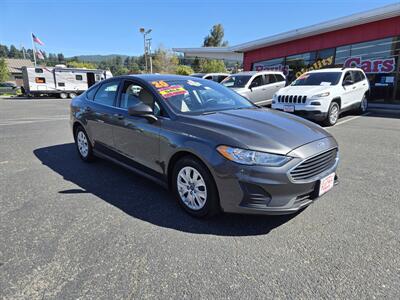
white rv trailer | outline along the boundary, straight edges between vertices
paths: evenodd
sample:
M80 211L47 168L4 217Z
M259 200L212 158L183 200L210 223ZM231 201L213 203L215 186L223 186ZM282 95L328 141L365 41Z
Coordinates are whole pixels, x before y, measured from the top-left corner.
M64 99L68 97L72 98L88 89L92 85L99 81L112 77L112 75L110 71L92 69L68 68L63 65L57 65L54 67L22 67L23 81L23 86L22 90L24 95L31 96L38 96L42 95L57 96Z

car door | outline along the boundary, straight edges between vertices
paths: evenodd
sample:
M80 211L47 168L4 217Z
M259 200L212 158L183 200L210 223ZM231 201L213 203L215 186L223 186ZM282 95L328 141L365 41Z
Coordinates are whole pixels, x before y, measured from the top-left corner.
M248 99L254 103L259 103L264 101L265 99L264 93L265 91L263 86L264 84L263 76L262 75L258 75L253 78L249 84L249 86Z
M99 87L93 97L93 100L89 99L85 102L84 112L87 123L87 127L89 135L94 143L94 148L103 151L107 148L113 148L114 146L112 129L114 120L113 115L116 111L115 103L120 80L113 80L104 83Z
M278 81L279 77L277 78L275 74L265 74L264 77L264 96L266 101L265 104L270 104L272 101L273 95L281 88L285 86L285 80L284 82L282 75L282 80Z
M354 84L356 88L355 89L355 97L352 99L351 104L354 105L360 103L365 93L367 84L366 83L365 78L362 72L360 71L351 71L353 78Z
M146 167L161 173L163 171L159 164L159 145L160 121L152 121L140 116L132 116L128 114L128 108L142 102L151 106L156 115L159 107L156 101L156 97L148 88L134 80L124 80L119 94L118 109L118 113L114 115L116 125L113 130L114 141L116 150L122 155L141 165L140 167Z
M344 109L349 107L353 102L357 92L356 90L356 86L351 71L347 71L344 75L343 77L342 84L343 92L341 96L341 108Z

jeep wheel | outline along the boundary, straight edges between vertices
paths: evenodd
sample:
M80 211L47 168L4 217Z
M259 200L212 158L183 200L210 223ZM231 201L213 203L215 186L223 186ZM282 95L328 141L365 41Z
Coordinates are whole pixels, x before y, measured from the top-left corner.
M333 101L330 105L327 116L323 123L327 126L332 126L336 124L339 118L340 110L338 103L334 102Z
M357 108L357 112L360 114L363 114L367 112L368 106L368 101L365 94L364 96L363 94L363 97L361 101L358 110Z

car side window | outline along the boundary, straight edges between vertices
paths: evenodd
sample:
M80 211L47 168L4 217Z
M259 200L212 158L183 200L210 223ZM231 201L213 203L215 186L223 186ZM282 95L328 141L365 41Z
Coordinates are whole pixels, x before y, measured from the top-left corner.
M352 71L353 79L353 80L355 83L358 82L362 81L361 75L359 71Z
M114 101L116 97L119 83L118 81L113 81L102 84L96 93L94 98L94 102L100 104L104 105L113 106L114 105Z
M209 76L204 77L204 79L211 80L213 80L213 78L210 74Z
M264 75L265 84L269 84L277 82L276 81L275 76L272 74L268 74Z
M285 79L282 75L278 74L275 74L276 81L278 82L285 81Z
M350 72L346 72L343 79L343 83L348 80L353 80Z
M217 82L221 83L219 82L221 82L226 78L228 77L225 75L219 75L217 79Z
M95 86L91 88L86 92L86 98L90 100L93 100L94 98L94 96L98 88L98 86Z
M119 106L120 108L127 109L140 103L143 103L151 107L153 110L154 115L158 116L161 115L161 112L159 104L156 101L152 93L142 86L134 82L130 81L125 81L122 88L120 101Z
M259 75L255 77L251 83L250 86L252 88L260 86L264 85L263 84L263 80L261 75Z

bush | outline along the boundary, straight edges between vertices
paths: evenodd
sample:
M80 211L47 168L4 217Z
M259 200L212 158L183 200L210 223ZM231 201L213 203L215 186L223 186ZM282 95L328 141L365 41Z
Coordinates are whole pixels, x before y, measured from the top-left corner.
M176 69L175 73L179 75L185 75L187 76L193 74L194 72L192 68L188 66L184 65L180 65L176 67Z
M201 72L204 73L211 73L226 72L226 68L224 62L221 60L206 60L201 63Z

